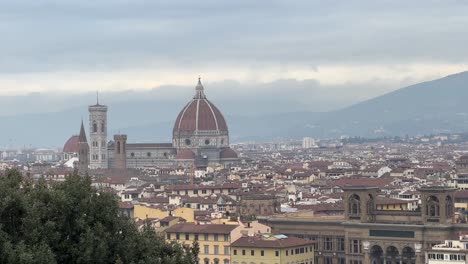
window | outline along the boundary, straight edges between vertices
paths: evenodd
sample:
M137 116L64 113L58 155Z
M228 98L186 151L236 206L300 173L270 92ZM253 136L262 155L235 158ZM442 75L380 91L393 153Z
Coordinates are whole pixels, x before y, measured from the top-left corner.
M233 255L237 255L237 249L234 249L233 251Z
M275 256L278 257L279 255L279 251L277 251L279 250L275 251Z
M105 126L104 121L101 125L101 132L105 132Z
M199 235L197 234L194 235L194 240L197 241L199 240Z
M224 246L224 255L229 255L229 247L228 246Z
M97 133L96 132L98 131L97 124L94 120L93 125L93 132Z
M167 234L167 239L170 240L171 238L171 234Z
M324 250L330 251L333 250L333 246L332 239L331 237L325 237L324 240L324 244L323 246Z
M209 254L209 245L204 245L204 254Z
M189 234L185 234L185 240L189 240L190 239L190 235Z
M229 241L229 235L225 234L224 236L224 240L225 242Z
M209 240L209 235L208 234L204 234L204 240L207 241Z
M214 234L214 241L218 241L218 234Z
M242 250L242 254L244 257L246 253L245 250Z
M220 246L216 245L214 247L214 254L217 255L219 254L219 247Z
M151 157L151 152L147 152L147 157Z
M180 240L180 234L176 234L176 239L179 240Z
M190 145L191 144L191 140L189 139L185 139L185 143L186 145Z
M208 139L205 140L205 145L209 145L210 144L210 140Z
M106 159L106 155L104 154L102 154L101 158L102 156L102 160L105 160Z
M361 253L360 246L360 241L355 239L354 239L350 241L350 252L353 253Z
M338 241L338 249L336 250L340 251L343 251L344 253L345 249L345 238L342 237L337 239Z
M251 256L254 256L255 255L255 251L253 250L251 250L250 254L251 252Z
M261 250L261 256L264 256L264 250Z
M289 250L286 250L285 252L286 254L284 255L289 256Z

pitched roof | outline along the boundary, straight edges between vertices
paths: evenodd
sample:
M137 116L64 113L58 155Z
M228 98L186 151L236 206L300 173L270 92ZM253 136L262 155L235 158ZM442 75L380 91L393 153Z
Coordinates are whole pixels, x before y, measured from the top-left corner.
M87 143L86 133L84 127L83 121L82 120L81 125L79 137L79 142L82 143Z

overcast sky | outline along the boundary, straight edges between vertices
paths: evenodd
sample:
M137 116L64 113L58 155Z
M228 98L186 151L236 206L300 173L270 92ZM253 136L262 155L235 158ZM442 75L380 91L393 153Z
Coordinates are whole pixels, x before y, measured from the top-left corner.
M355 1L313 0L295 1L266 1L238 0L234 1L206 0L200 1L108 0L0 0L0 94L14 95L41 91L79 93L79 92L139 89L150 89L163 85L194 85L199 73L206 83L220 83L231 80L246 84L261 83L274 83L278 80L313 81L331 93L338 87L337 96L350 96L358 92L362 98L371 97L413 83L437 78L468 69L468 1L431 0L411 1L384 1L366 0ZM258 85L254 87L270 87L270 85ZM218 84L215 89L223 89ZM342 95L347 88L348 94Z

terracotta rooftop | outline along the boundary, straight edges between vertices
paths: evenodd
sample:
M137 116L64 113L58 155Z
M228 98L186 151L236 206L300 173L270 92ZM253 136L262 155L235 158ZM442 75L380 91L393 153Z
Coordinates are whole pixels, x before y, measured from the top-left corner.
M242 237L237 240L231 244L231 247L235 247L258 248L273 248L280 249L296 247L313 245L317 242L294 237L290 237L279 239L273 237L269 238L265 238L262 236L245 236L247 237Z
M166 233L185 233L208 234L230 234L231 231L238 227L237 225L212 224L206 225L200 225L184 223L180 223L182 224L177 224L170 227L165 230Z

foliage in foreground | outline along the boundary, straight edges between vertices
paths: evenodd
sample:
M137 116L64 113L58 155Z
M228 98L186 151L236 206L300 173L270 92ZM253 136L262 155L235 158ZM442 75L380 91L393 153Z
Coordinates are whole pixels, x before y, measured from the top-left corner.
M4 176L0 176L0 263L108 263L137 264L164 263L191 264L196 262L198 246L189 247L174 243L166 243L162 236L154 232L150 227L146 227L139 231L133 221L125 217L118 217L118 202L113 194L93 189L89 177L81 177L76 174L69 176L65 182L53 184L49 186L43 182L33 184L27 180L23 180L19 172L15 170L8 170Z

